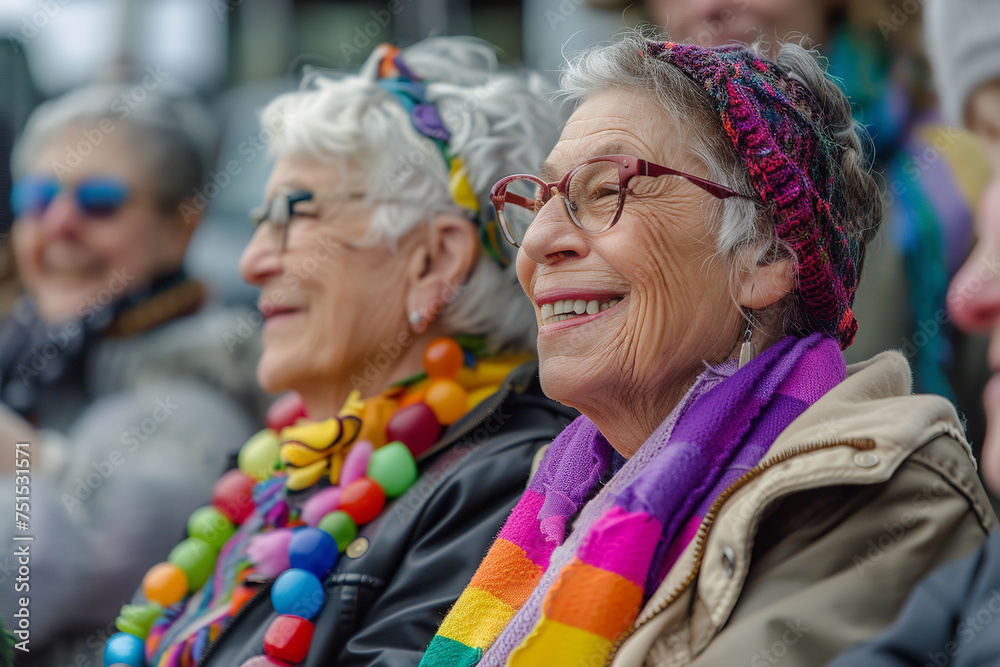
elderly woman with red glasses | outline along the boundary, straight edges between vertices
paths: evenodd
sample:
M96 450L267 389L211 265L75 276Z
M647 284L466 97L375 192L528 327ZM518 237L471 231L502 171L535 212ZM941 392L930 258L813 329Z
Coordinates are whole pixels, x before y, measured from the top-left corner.
M130 86L94 86L75 91L43 105L33 114L15 148L12 163L15 180L11 202L16 217L11 240L26 295L0 327L0 493L18 504L0 520L0 535L9 544L14 536L31 536L30 557L0 556L0 573L5 589L0 598L6 627L31 635L27 647L41 664L71 664L81 655L96 663L94 635L111 631L115 611L132 590L133 579L161 557L228 461L263 416L265 397L254 381L253 370L258 347L253 336L240 346L227 346L226 337L250 311L208 306L204 287L185 273L181 265L197 220L183 214L209 170L213 156L213 121L193 99L150 92L140 105L127 107ZM14 582L21 564L29 574L23 582ZM31 610L28 629L22 621L24 608Z
M904 357L891 351L847 368L840 351L851 343L858 325L850 308L868 241L879 225L882 205L846 100L807 50L784 44L773 62L756 49L737 44L713 49L646 39L636 33L584 53L566 67L563 91L579 105L538 175L502 178L491 191L507 240L518 247L518 277L537 314L541 385L547 395L583 413L551 445L493 546L425 652L421 666L506 665L821 665L844 647L890 624L913 582L935 564L974 549L995 524L954 408L942 397L910 395L911 375Z

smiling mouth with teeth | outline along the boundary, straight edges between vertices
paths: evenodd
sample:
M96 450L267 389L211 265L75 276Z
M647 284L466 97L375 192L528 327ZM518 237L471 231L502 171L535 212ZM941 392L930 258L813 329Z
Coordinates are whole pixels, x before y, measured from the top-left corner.
M543 325L546 325L585 315L592 315L610 308L622 301L622 297L616 297L605 302L601 302L597 300L567 299L541 305L541 314Z

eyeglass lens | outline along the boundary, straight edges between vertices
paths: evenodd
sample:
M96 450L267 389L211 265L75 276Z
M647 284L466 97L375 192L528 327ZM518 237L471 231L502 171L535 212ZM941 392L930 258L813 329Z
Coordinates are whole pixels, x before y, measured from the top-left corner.
M565 206L574 222L583 229L596 232L604 229L615 219L620 203L619 164L608 161L600 161L581 166L570 175L566 191ZM506 198L503 208L502 216L512 237L519 246L528 228L541 208L542 195L540 182L519 177L506 185L506 192L525 198L529 202L534 202L533 207L522 206Z
M117 178L105 177L95 177L80 182L73 188L76 204L83 213L89 217L97 219L106 218L116 213L128 199L129 191L128 186ZM26 215L37 217L43 215L49 206L59 194L63 187L56 179L44 177L26 177L14 184L11 194L11 204L15 217Z

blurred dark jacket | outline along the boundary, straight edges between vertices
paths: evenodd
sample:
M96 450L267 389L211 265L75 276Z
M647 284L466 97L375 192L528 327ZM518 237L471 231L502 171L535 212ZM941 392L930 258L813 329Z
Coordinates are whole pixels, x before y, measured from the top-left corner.
M996 665L1000 660L1000 533L994 532L990 539L971 555L943 566L924 579L912 593L895 624L887 631L870 642L853 648L837 658L830 667L922 667L929 664L938 667L968 667L974 665Z

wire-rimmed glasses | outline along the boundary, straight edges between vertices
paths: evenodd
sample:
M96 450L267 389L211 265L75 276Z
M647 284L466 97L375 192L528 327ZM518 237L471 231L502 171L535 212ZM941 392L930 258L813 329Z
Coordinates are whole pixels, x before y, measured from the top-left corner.
M295 204L302 202L312 201L314 196L312 192L282 187L278 187L270 201L252 210L250 216L255 231L262 225L268 225L271 231L273 241L282 253L285 249L287 244L288 229L294 213Z

